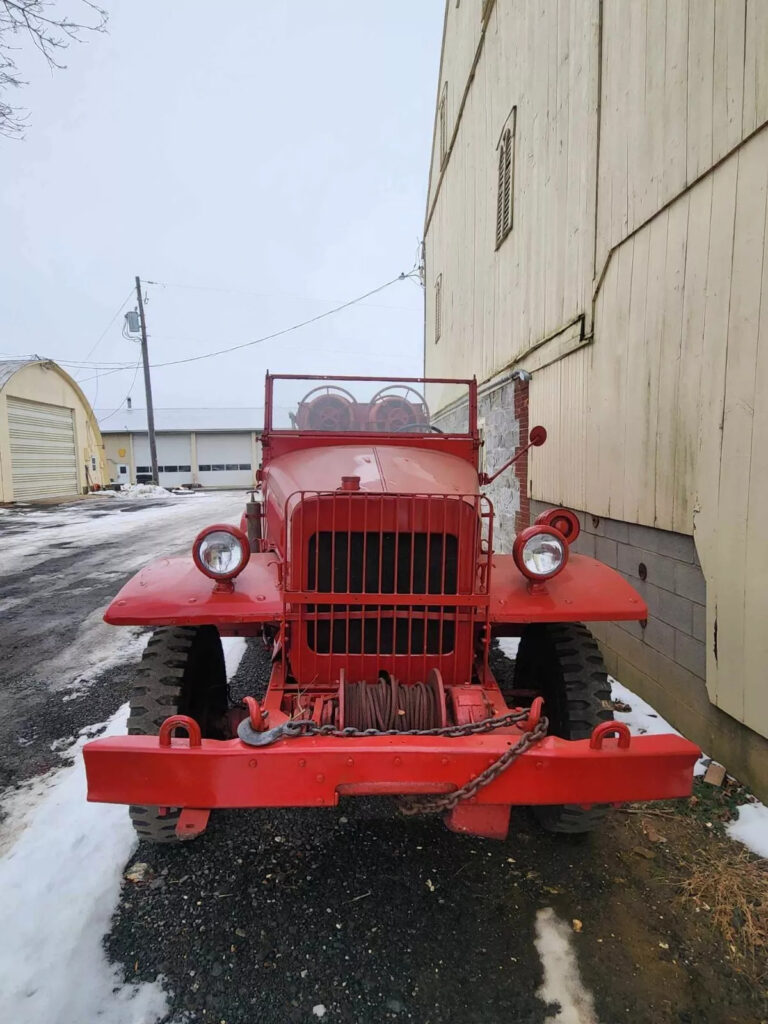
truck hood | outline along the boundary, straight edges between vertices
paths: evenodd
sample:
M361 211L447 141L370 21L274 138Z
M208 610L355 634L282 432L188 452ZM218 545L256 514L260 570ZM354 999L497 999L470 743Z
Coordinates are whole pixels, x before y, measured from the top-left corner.
M470 463L454 455L433 450L382 444L374 445L317 447L289 453L273 460L265 471L265 488L272 499L283 505L288 497L297 491L332 491L341 487L342 476L356 476L360 478L360 490L371 493L478 494L478 474Z

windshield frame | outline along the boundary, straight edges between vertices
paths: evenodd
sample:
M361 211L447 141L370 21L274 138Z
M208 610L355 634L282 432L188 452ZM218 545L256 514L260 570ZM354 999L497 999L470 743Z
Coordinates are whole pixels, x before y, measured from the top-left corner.
M267 435L294 436L302 433L309 436L331 438L363 438L382 437L403 439L428 438L475 439L477 435L477 378L409 377L396 377L353 375L266 374L264 431ZM309 384L360 383L369 382L380 386L399 385L421 386L423 392L428 385L462 385L467 387L468 406L466 430L453 433L439 433L430 430L406 432L391 432L371 430L361 431L355 430L343 431L299 430L294 427L279 427L273 425L274 393L274 382L283 380L290 381L305 381ZM452 403L445 408L450 408Z

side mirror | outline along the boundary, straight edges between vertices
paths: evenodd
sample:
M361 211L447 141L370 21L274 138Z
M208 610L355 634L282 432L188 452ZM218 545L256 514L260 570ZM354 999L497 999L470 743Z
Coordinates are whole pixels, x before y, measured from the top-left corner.
M547 431L543 426L537 425L532 428L529 435L529 443L533 446L541 446L547 441Z

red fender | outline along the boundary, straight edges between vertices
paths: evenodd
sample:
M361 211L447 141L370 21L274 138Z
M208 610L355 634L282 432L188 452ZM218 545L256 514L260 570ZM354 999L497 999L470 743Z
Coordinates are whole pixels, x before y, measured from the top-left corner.
M647 607L642 598L617 571L594 559L583 555L571 554L565 567L559 574L543 583L532 585L518 570L511 555L493 554L490 578L490 624L504 624L542 622L577 622L639 620L647 619Z
M257 627L250 632L258 632L264 623L279 623L282 612L282 599L278 584L278 567L276 554L270 552L251 554L248 564L235 580L233 592L217 592L213 581L198 570L190 555L157 559L144 568L125 585L109 606L104 617L107 623L115 625L187 625L210 624L220 626L247 623Z

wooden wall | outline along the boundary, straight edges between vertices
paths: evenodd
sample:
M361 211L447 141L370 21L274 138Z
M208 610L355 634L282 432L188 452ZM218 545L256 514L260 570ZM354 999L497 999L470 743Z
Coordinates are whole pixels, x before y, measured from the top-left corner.
M560 330L582 311L591 291L595 221L597 45L598 2L557 3L550 0L509 0L491 5L480 56L449 160L437 188L434 153L425 243L427 308L425 361L430 374L489 377L547 335ZM495 246L497 171L497 142L512 108L517 107L514 173L514 228L497 252ZM459 71L467 66L466 53L454 69L450 57L456 50L453 37L462 27L453 21L459 14L481 30L481 0L463 0L458 10L451 1L447 4L446 37L441 75L449 84L449 106L464 93ZM442 342L434 343L434 279L442 273Z
M768 474L768 1L745 0L497 0L491 11L480 57L441 190L431 189L426 236L427 296L426 369L429 374L477 375L483 381L511 364L532 369L531 422L545 422L551 439L531 457L531 497L570 505L603 516L693 535L707 582L707 687L712 702L768 737L768 688L763 684L768 656L768 546L763 537ZM495 252L496 140L509 108L518 105L513 232ZM443 337L435 346L431 329L432 277L443 274ZM450 39L453 4L448 4L445 41ZM452 77L450 61L444 60L443 76Z

